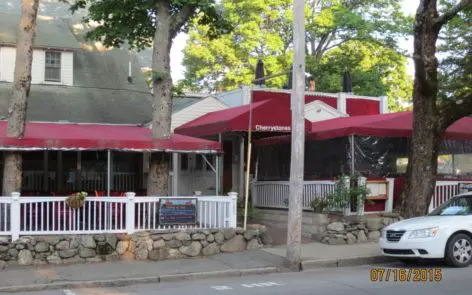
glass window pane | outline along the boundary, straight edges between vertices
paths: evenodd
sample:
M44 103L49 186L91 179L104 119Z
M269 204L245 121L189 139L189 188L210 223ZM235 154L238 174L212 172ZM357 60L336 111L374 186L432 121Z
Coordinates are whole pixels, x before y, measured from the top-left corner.
M59 52L55 52L49 51L51 52L46 52L45 59L46 59L45 66L45 81L49 81L60 82L61 80L61 53Z

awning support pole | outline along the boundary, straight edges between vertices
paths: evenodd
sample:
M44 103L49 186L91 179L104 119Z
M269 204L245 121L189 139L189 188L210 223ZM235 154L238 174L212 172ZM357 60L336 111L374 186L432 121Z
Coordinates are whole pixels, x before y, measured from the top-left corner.
M216 163L218 170L218 172L216 176L216 187L217 195L222 194L222 183L223 168L222 164L223 162L223 158L224 154L222 153L220 154L216 154ZM220 144L221 148L221 150L223 150L222 141L222 136L220 132L218 135L218 140Z
M179 154L175 152L172 154L173 168L172 187L172 194L175 196L179 195L178 194L178 182L180 166L179 165Z
M249 117L248 136L247 159L246 175L245 192L245 201L244 222L243 227L245 231L247 227L247 223L248 201L249 196L250 176L251 159L252 143L252 111L253 89L252 84L250 90L249 113ZM244 162L244 156L241 161ZM243 140L242 144L244 145L244 137Z
M355 139L354 135L351 135L350 138L351 162L351 175L354 175L355 171L355 154L354 156L355 150Z
M216 167L215 176L215 195L218 196L219 194L219 172L220 174L219 167L219 158L218 154L215 154L215 169Z

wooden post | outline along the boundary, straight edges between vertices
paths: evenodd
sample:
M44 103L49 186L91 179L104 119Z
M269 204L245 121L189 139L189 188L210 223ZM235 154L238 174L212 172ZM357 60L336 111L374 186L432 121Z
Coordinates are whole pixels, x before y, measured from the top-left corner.
M249 196L250 174L251 160L252 142L252 95L253 91L251 85L250 93L250 97L249 106L250 110L249 115L248 139L247 154L247 161L245 187L245 203L244 220L243 227L245 231L247 227L248 200ZM244 162L244 157L243 160Z
M301 243L302 209L303 181L304 171L304 149L305 141L304 114L305 72L305 23L304 0L294 0L293 16L294 22L294 27L293 34L294 38L293 87L291 95L292 126L291 149L290 190L289 208L288 217L287 248L287 260L290 268L300 271Z

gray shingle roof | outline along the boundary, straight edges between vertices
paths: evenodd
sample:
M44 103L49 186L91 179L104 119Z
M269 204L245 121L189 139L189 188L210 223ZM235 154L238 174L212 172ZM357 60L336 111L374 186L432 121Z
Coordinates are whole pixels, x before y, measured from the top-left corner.
M37 18L37 25L35 43L34 42L36 48L47 48L70 49L76 49L80 48L80 45L67 27L67 24L60 20L51 19L51 20ZM7 45L11 45L15 46L17 42L18 25L20 20L20 16L16 14L12 14L0 13L0 44Z
M82 37L83 32L72 32L68 27L68 21L55 20L51 25L56 25L55 29L61 32L59 36L72 36L75 43L86 45L81 49L73 49L74 61L73 86L39 85L32 85L28 105L28 120L35 121L59 121L126 124L138 124L150 121L152 114L152 98L143 76L137 56L129 53L127 49L100 50L90 44L85 44ZM12 83L0 82L0 116L6 116L8 111L8 102L11 95ZM128 68L130 60L132 65L132 83L128 82ZM39 26L36 33L40 34L41 28ZM0 24L0 34L4 31Z
M172 113L175 113L192 105L200 101L203 98L189 97L174 97L172 101Z
M151 96L130 92L126 94L121 90L111 90L63 86L37 85L32 85L28 104L27 119L31 121L48 121L52 122L59 121L101 123L126 124L138 124L149 121L151 117ZM0 116L7 117L8 107L8 101L11 94L11 83L0 83Z

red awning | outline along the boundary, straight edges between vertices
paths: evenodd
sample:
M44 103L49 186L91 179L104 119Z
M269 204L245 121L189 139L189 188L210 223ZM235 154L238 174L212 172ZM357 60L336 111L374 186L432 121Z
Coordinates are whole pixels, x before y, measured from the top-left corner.
M412 112L399 112L394 113L374 115L347 117L339 118L318 122L313 122L311 128L306 137L307 140L323 140L348 136L353 135L383 137L412 137L413 116ZM451 125L447 130L445 134L445 139L462 140L472 140L472 118L465 117ZM280 136L278 137L268 138L257 141L257 145L268 145L281 143L290 141L290 136Z
M85 124L67 123L55 123L29 122L26 127L24 139L6 137L6 121L0 121L0 150L39 150L43 149L60 150L106 150L139 151L164 151L201 152L210 153L220 151L220 143L216 142L177 134L173 134L170 139L156 140L152 139L151 134L151 130L148 128L130 125Z
M223 110L209 113L183 125L175 129L175 133L196 136L205 136L216 135L220 133L248 131L249 127L249 118L252 107L252 132L276 132L289 133L291 130L291 112L288 100L267 100L256 102L251 105L246 105L230 108ZM309 128L310 122L305 120L306 127Z

